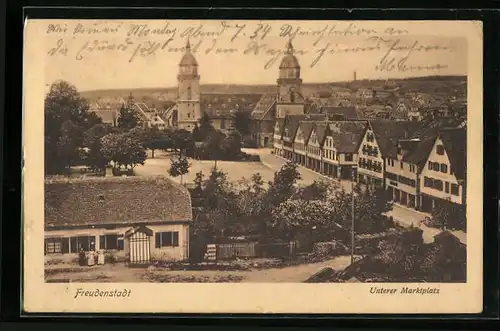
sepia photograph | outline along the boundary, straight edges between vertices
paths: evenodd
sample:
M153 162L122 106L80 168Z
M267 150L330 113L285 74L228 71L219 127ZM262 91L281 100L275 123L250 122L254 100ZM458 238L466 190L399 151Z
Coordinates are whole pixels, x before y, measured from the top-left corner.
M206 301L210 295L230 296L232 284L247 288L239 294L267 292L265 303L245 303L233 312L297 312L285 298L295 292L294 304L317 297L326 308L301 312L338 312L321 292L338 291L349 292L346 309L357 313L379 311L376 295L393 296L395 311L419 298L410 312L420 311L438 301L452 303L457 290L445 291L441 286L460 286L476 296L453 313L480 309L482 268L482 125L481 26L479 22L427 21L335 21L27 20L25 48L24 218L25 272L40 278L30 286L51 286L44 292L63 297L81 312L98 299L103 310L111 300L130 300L141 291L168 295L178 285L177 297L188 291ZM187 298L160 311L186 311ZM204 295L194 288L199 284L219 283ZM342 286L359 286L362 295L356 295Z

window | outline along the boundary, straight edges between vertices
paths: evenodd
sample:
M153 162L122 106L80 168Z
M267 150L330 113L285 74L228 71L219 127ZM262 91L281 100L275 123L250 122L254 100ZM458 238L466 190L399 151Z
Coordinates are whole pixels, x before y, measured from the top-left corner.
M155 235L155 246L156 248L167 247L178 247L179 245L179 233L177 232L157 232Z
M459 195L459 186L457 184L453 184L452 182L451 187L451 194L457 196Z
M439 155L444 155L444 146L442 145L437 145L436 148L436 153Z
M81 236L79 237L72 237L70 238L70 242L71 252L74 253L78 253L82 248L84 251L95 250L95 236Z
M353 155L350 153L346 153L345 156L345 161L353 161Z
M45 254L66 253L68 253L68 238L49 238L45 239Z
M367 132L367 140L368 142L372 142L374 141L374 137L373 133L369 132L368 134Z
M434 188L441 191L443 190L443 182L440 180L434 180Z
M431 170L433 169L432 164L433 164L430 160L428 163L428 169Z
M440 165L440 168L441 172L446 173L447 173L448 168L446 164L444 164L444 163Z
M440 171L440 164L436 162L433 162L433 170L436 171Z
M449 193L449 182L445 182L445 192L448 193Z
M428 177L425 176L424 179L424 187L432 187L432 179Z
M394 160L391 160L391 166L395 167L394 166Z
M403 169L404 167L402 160L400 163L400 168Z
M100 249L111 250L123 250L123 236L121 235L113 234L109 234L107 235L101 235L100 238L100 246L99 244Z

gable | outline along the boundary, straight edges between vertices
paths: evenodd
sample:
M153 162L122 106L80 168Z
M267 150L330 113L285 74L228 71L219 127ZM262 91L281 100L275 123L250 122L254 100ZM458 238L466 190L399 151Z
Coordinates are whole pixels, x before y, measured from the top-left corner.
M319 143L317 135L316 128L313 128L311 131L310 136L308 140L308 145L318 147L320 146Z
M304 133L300 127L301 126L299 126L296 133L294 141L297 142L304 143L305 139Z

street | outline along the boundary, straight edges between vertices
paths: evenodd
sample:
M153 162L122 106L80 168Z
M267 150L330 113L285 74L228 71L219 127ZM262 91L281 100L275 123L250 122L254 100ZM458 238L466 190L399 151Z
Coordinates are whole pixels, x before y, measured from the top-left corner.
M50 275L46 277L46 281L53 282L63 281L78 282L219 282L222 280L227 280L224 282L240 282L293 283L302 282L324 268L329 267L337 271L345 269L350 263L350 256L341 256L321 262L304 264L279 268L254 269L239 271L209 270L171 270L160 268L145 269L141 268L130 268L121 263L113 264L107 264L102 266L70 268L66 265L54 266L48 266L46 270L51 270Z

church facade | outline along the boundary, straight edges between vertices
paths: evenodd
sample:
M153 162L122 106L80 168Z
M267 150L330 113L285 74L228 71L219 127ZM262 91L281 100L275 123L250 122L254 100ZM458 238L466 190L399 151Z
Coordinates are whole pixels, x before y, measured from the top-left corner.
M257 147L273 147L273 139L275 123L277 119L283 119L288 115L304 115L305 100L302 91L302 80L300 76L301 70L300 64L294 54L294 49L290 40L287 44L285 54L279 66L279 75L277 81L277 91L276 95L269 94L263 95L261 100L256 106L252 113L253 125L252 124L253 137L256 142Z
M264 94L251 112L251 135L257 147L272 147L273 143L274 126L277 119L281 119L288 115L303 115L305 102L302 91L301 67L295 55L292 43L288 41L285 53L279 67L276 93ZM192 52L189 40L185 48L185 52L182 57L179 64L177 95L176 104L166 111L164 118L168 126L174 126L184 130L192 131L202 118L204 111L201 104L201 94L199 68L198 63Z
M198 64L196 59L192 53L189 41L188 40L185 52L179 64L177 100L177 124L179 128L192 131L197 123L201 120L202 115L200 101L200 76L198 72Z

